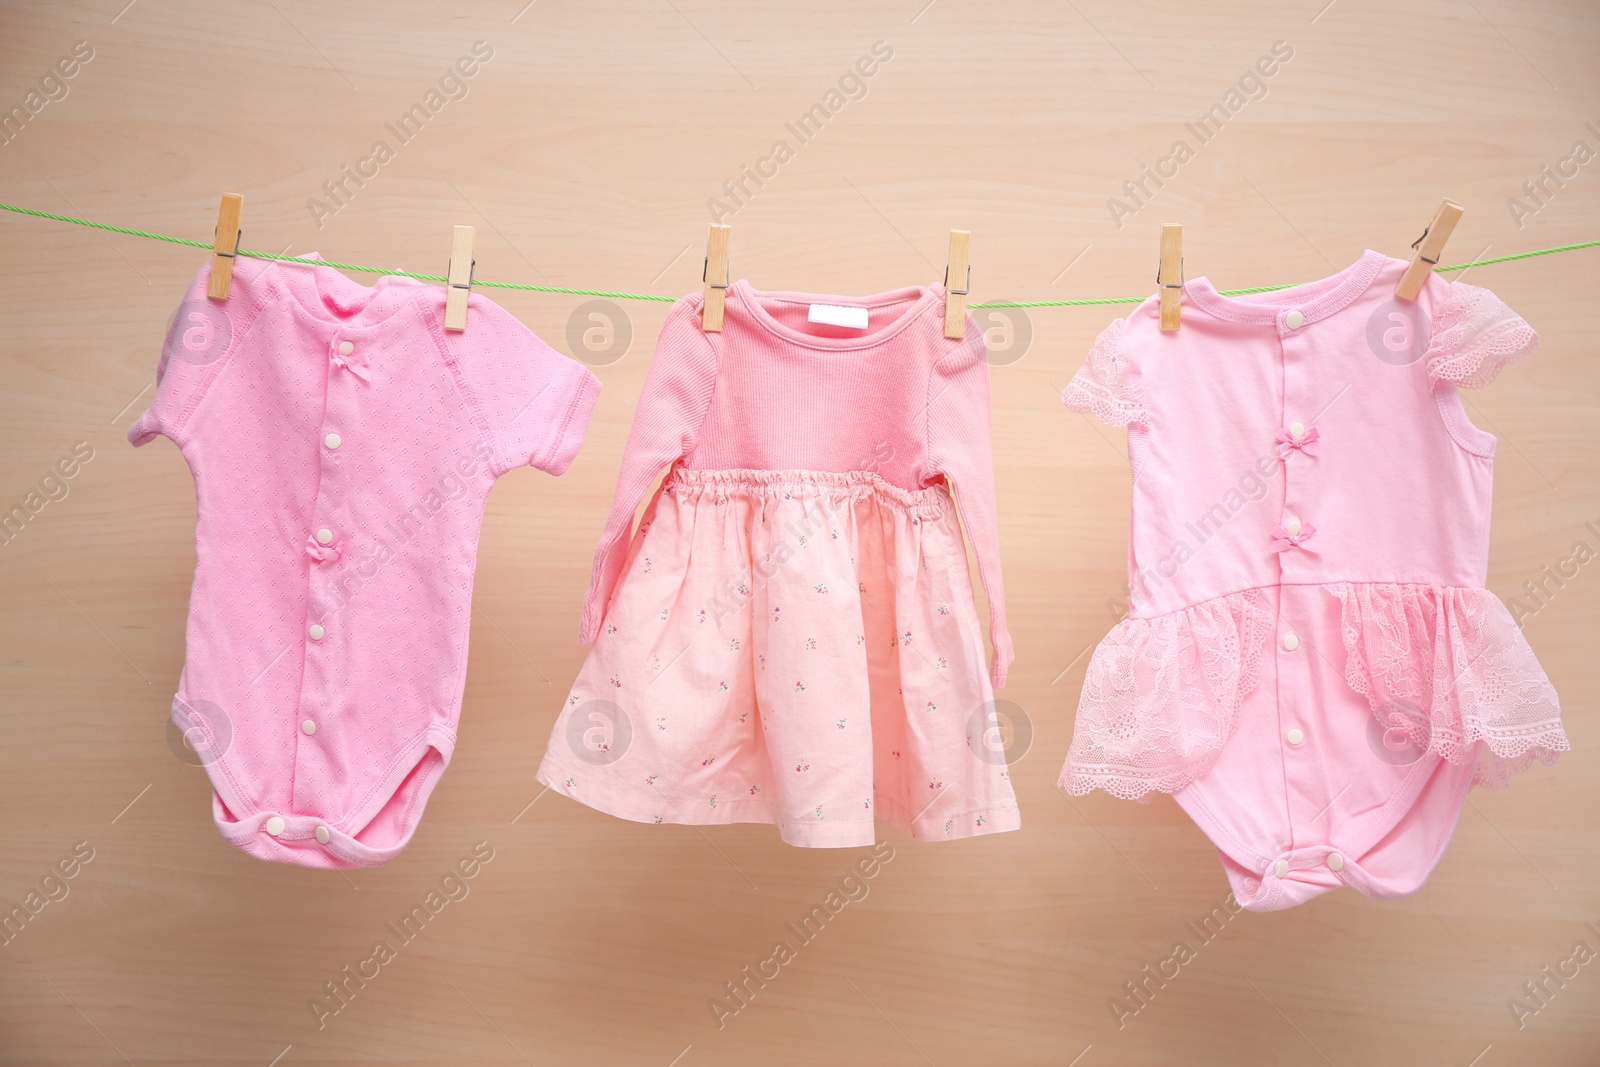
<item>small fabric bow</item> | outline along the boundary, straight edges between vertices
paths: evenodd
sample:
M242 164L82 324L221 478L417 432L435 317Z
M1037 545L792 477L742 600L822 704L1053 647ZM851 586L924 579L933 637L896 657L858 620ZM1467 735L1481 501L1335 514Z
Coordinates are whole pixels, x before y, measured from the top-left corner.
M343 369L365 382L370 382L370 371L367 361L357 351L347 355L339 351L337 344L331 349L330 356L333 366Z
M1297 532L1293 534L1282 524L1274 526L1271 532L1273 539L1272 552L1282 552L1292 548L1300 547L1313 536L1315 529L1310 523L1303 523Z
M1298 450L1311 457L1317 454L1315 444L1321 435L1316 427L1308 428L1301 436L1296 437L1286 428L1282 429L1277 433L1276 438L1280 445L1279 449L1280 457L1287 457L1293 450Z
M314 534L308 534L305 549L306 554L313 559L322 562L329 562L338 560L342 554L342 541L335 541L327 545L319 543Z

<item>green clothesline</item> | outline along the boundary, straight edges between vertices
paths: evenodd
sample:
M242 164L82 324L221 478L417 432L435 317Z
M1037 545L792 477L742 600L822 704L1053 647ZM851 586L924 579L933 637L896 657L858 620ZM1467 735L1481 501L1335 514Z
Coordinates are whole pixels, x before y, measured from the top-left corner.
M191 247L212 250L210 243L113 225L4 203L0 203L1 210ZM647 301L674 302L678 297L660 295L473 279L473 285L480 287ZM270 253L240 248L237 254L244 257L320 265L352 271L405 277L419 280L444 283L448 281L445 275L416 273L385 268ZM1021 301L996 301L969 303L970 308L1018 308L1080 306L1141 303L1147 296L1132 297ZM1529 251L1436 268L1440 273L1598 246L1600 239ZM1239 295L1274 291L1292 287L1292 283L1219 291L1224 295Z

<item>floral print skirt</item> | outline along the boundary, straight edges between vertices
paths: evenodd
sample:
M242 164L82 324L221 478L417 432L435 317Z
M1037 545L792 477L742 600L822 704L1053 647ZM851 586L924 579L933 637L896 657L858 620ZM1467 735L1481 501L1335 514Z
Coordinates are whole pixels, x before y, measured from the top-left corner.
M557 792L621 818L658 823L772 822L789 844L816 847L860 846L875 841L875 819L886 819L920 840L944 840L1018 828L1019 819L1004 752L995 742L997 717L958 516L945 484L904 491L871 472L694 470L672 469L648 505L602 628L562 710L537 777Z

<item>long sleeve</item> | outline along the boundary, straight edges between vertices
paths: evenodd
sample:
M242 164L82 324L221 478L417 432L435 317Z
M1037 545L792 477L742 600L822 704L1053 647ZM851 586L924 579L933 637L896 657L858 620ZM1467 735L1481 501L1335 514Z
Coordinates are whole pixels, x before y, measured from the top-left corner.
M627 441L611 510L594 558L590 588L586 597L579 637L584 643L597 637L626 558L634 511L650 483L663 468L690 453L709 406L716 372L714 349L700 324L703 297L697 294L680 299L669 313L661 329Z
M990 667L992 685L1002 687L1014 655L1006 623L1000 560L996 496L992 457L992 423L989 375L981 335L969 320L967 340L955 345L930 372L927 417L929 453L934 473L943 473L953 484L958 507L974 549L987 598L993 654Z

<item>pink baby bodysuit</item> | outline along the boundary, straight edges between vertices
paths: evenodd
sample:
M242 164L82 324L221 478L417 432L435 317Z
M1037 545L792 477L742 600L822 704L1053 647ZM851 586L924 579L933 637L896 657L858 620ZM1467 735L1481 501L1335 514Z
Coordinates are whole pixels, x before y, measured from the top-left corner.
M600 384L585 368L553 351L495 303L473 294L465 333L443 331L444 290L395 276L364 287L331 269L240 258L227 301L207 300L208 268L198 272L168 332L152 405L127 432L135 446L164 434L176 443L194 475L197 496L196 567L186 634L186 657L172 716L209 771L216 825L227 840L256 857L318 868L381 864L404 847L452 753L464 684L476 549L488 490L499 475L524 463L560 475L580 445Z
M1456 387L1486 386L1504 365L1531 355L1535 332L1487 290L1432 276L1414 303L1392 296L1405 263L1368 250L1355 265L1323 281L1263 294L1223 297L1203 277L1184 284L1182 329L1163 333L1154 297L1105 330L1063 396L1068 405L1127 429L1133 484L1129 615L1101 642L1088 667L1062 786L1073 794L1100 788L1129 799L1169 791L1219 848L1237 900L1253 910L1282 909L1344 884L1379 898L1417 890L1437 861L1473 784L1502 784L1511 773L1568 748L1556 694L1505 606L1485 588L1495 438L1469 422Z
M564 795L623 818L659 823L773 822L786 842L806 846L856 846L875 841L874 817L889 819L920 839L945 840L1015 828L1019 821L1003 753L997 748L992 685L1002 685L1012 653L1004 619L990 438L989 380L982 335L970 321L964 339L943 337L943 291L922 286L861 298L758 291L740 281L729 288L722 332L703 331L699 295L678 301L662 329L627 445L612 510L597 550L580 636L595 642L557 723L538 778ZM963 519L988 596L993 659L987 671L962 532ZM848 305L867 323L864 330L809 321L812 304ZM630 539L635 509L663 468L668 471Z

